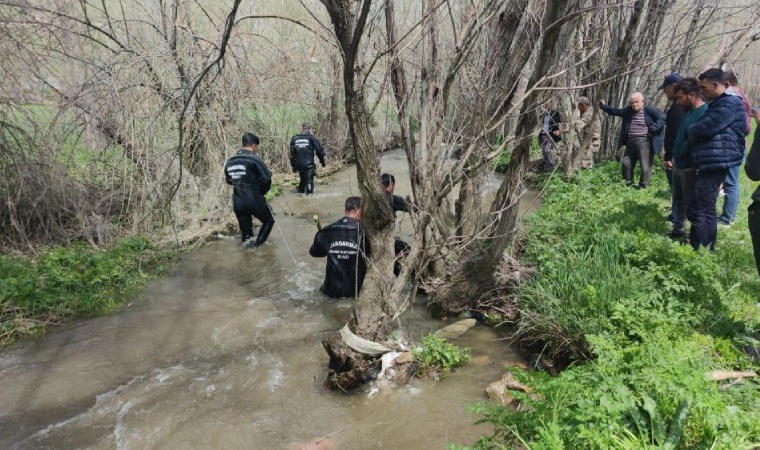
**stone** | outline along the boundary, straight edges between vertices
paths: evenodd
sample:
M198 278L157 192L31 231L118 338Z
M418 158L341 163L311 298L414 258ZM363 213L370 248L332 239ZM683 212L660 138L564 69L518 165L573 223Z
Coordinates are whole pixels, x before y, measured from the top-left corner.
M486 388L486 392L489 398L490 399L499 403L503 406L507 406L516 399L508 392L511 390L519 391L527 394L532 398L536 399L538 398L530 387L518 381L510 372L506 372L501 379L491 384Z
M490 361L490 360L489 356L485 355L480 355L482 356L473 357L471 361L471 364L475 366L483 366L487 365Z
M461 320L436 331L436 334L440 337L448 340L455 339L461 336L472 328L477 324L477 320L473 318Z

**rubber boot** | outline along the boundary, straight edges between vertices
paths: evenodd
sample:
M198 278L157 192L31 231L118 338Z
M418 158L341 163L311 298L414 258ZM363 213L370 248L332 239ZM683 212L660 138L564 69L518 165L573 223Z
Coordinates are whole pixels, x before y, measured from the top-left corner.
M252 246L257 247L263 244L267 239L274 225L274 221L270 222L263 223L260 229L256 241Z

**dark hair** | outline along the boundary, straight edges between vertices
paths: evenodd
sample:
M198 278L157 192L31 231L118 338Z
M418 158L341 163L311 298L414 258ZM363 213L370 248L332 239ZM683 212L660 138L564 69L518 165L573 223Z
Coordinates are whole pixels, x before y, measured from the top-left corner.
M361 206L361 198L356 196L351 196L353 197L348 197L345 202L345 211L353 211L359 209Z
M717 68L713 68L707 70L698 76L700 81L705 80L710 82L721 83L725 83L726 79L726 76L723 70Z
M699 96L701 91L700 90L699 84L697 79L693 77L682 78L676 85L675 90L677 92L681 91L688 95L689 94L695 94Z
M395 177L392 175L387 173L383 173L380 178L381 182L381 184L385 187L387 187L394 183L395 186Z
M255 145L259 145L259 139L255 134L247 132L247 133L243 134L242 139L242 145L245 146Z
M729 83L731 86L735 86L739 84L738 79L736 75L733 71L725 71L725 81Z
M308 122L304 122L302 125L302 130L305 131L313 129L312 125Z

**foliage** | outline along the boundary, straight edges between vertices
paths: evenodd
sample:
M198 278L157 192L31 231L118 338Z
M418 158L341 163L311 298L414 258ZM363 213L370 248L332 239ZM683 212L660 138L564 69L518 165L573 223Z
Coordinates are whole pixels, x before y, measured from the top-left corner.
M420 364L421 373L439 373L445 375L455 368L461 366L470 361L471 357L468 349L460 348L435 334L432 333L425 336L422 341L422 346L415 349L413 352Z
M483 438L475 447L492 448L517 445L528 448L748 448L760 441L760 382L747 380L723 390L704 376L713 370L758 369L741 351L741 343L757 338L760 310L756 305L760 289L747 230L740 226L745 216L738 217L735 227L719 230L717 252L697 251L665 238L669 194L661 172L655 174L656 183L647 190L625 189L615 164L606 164L592 171L580 172L570 184L554 178L548 182L543 206L528 224L526 259L538 268L535 277L518 288L517 302L521 315L517 334L530 343L540 344L553 356L576 362L555 378L541 372L519 373L518 377L541 395L533 398L514 393L526 406L517 411L486 404L473 407L495 426L495 434ZM742 195L747 200L753 187L745 180Z
M83 244L45 249L34 259L4 255L0 257L0 345L9 343L19 337L40 333L43 325L66 317L85 316L112 311L152 274L161 273L173 257L175 252L155 248L147 239L137 237L122 240L108 250L97 251Z

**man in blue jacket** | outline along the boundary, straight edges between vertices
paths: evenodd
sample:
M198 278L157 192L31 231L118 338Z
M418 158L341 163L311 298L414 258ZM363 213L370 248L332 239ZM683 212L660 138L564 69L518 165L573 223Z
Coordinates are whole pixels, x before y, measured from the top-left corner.
M724 71L716 68L707 70L699 76L700 89L704 98L709 102L708 109L700 120L686 129L693 160L696 168L692 208L690 219L692 223L690 237L692 246L696 249L704 246L714 250L717 233L717 224L716 203L720 186L730 169L742 164L745 146L746 128L746 114L740 97L726 94L726 84Z
M752 202L748 210L748 223L753 245L754 253L758 274L760 274L760 186L752 193ZM745 171L750 180L756 181L760 181L760 108L751 110L756 122L756 128L752 145L746 160Z
M666 121L666 116L655 106L645 103L643 94L636 92L629 97L629 106L622 108L617 108L607 105L603 99L599 101L601 109L610 115L622 117L622 121L618 145L627 147L621 163L623 176L628 186L632 186L635 165L638 160L641 166L641 175L638 187L645 188L649 185L651 176L651 157L660 152L662 145L662 134Z

